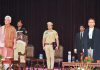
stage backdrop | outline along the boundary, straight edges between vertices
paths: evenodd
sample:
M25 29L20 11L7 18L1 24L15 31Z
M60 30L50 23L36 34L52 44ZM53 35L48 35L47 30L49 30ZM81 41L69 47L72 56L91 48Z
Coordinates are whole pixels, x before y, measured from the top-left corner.
M100 0L0 0L0 23L1 25L5 24L2 22L4 21L3 19L5 15L11 15L12 17L12 23L15 27L16 25L18 20L21 19L24 25L24 27L26 27L28 31L29 40L29 44L32 44L35 48L35 57L38 57L39 53L44 53L44 51L42 49L42 38L43 32L47 29L46 24L48 21L52 21L54 24L54 29L58 30L60 43L64 48L64 61L68 60L67 59L67 53L70 49L72 52L74 45L75 34L79 31L79 27L81 24L85 25L86 28L87 26L87 22L88 18L93 17L95 18L96 22L96 27L100 28Z

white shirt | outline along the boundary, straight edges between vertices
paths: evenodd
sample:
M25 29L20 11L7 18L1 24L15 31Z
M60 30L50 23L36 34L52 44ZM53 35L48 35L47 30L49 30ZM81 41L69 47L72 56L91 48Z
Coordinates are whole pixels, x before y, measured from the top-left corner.
M94 28L89 28L89 39L92 39L93 33Z

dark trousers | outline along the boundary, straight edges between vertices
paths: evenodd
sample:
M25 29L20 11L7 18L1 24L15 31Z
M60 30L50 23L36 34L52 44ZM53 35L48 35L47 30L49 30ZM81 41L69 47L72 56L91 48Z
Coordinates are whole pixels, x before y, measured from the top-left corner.
M93 50L94 48L94 40L93 39L89 39L88 42L88 47L87 47L89 50L90 46Z

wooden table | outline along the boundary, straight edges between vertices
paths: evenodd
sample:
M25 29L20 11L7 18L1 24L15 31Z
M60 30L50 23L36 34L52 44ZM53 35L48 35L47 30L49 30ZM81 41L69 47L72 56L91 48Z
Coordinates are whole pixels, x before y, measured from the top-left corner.
M44 69L46 65L45 66L46 59L33 59L30 61L35 62L37 63L33 66L38 69L40 67ZM40 64L41 63L43 64Z
M69 67L74 67L72 68L79 67L83 67L84 68L86 66L90 66L94 68L96 67L100 67L100 63L82 63L70 62L62 62L62 70L64 70L66 66ZM75 68L74 70L76 70ZM69 70L70 70L70 69L69 68Z

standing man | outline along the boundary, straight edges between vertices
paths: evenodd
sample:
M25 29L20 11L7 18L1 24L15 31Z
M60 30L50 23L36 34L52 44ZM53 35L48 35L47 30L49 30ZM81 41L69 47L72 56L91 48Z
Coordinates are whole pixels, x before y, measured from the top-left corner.
M84 33L84 44L85 52L85 56L89 55L88 54L88 50L89 48L93 49L93 57L94 61L99 60L100 60L100 30L96 28L95 27L95 20L92 18L91 17L88 21L88 26L90 27L86 29Z
M16 27L17 35L17 40L18 38L18 37L23 38L21 40L25 41L27 45L28 43L28 33L26 29L26 28L23 27L23 24L21 20L19 20L17 24L17 29ZM22 35L23 34L23 37L20 37ZM23 33L21 34L19 33Z
M13 19L9 16L5 16L5 20L4 21L5 24L6 25L2 26L2 34L4 34L4 46L5 46L3 51L4 53L4 58L13 58L13 51L16 46L15 47L16 43L16 31L15 27L11 25L11 20Z
M54 29L53 31L53 23L51 22L47 22L47 26L48 30L45 31L43 35L43 41L42 39L43 49L45 52L47 60L47 66L48 70L53 70L54 66L54 50L53 47L54 49L53 43L56 42L57 46L56 44L56 48L57 50L59 45L59 41L58 37L59 39L58 34Z
M74 53L76 53L78 55L78 61L80 61L80 54L83 50L84 48L83 39L84 35L84 31L85 29L83 25L81 25L80 28L80 32L76 34L75 41L75 45ZM75 49L76 51L78 52L75 52Z
M26 57L26 53L25 55L26 49L26 47L28 43L28 38L26 29L22 27L23 25L21 19L19 22L18 20L17 27L16 31L17 29L17 34L16 45L16 49L14 51L14 61L16 61L20 60L20 65L21 63L22 69L20 70L25 70L26 59L25 61ZM20 53L19 54L19 52L20 52ZM19 57L20 57L20 58L19 59ZM16 63L16 65L17 65L17 64Z
M18 61L18 56L19 58L18 52L22 52L20 53L23 54L25 53L25 49L28 43L28 38L27 34L26 29L21 26L23 25L21 21L22 20L18 21L17 26L17 30L16 28L17 32L16 30L17 34L16 43L16 49L14 51L14 60ZM25 34L25 32L26 32L26 33Z

